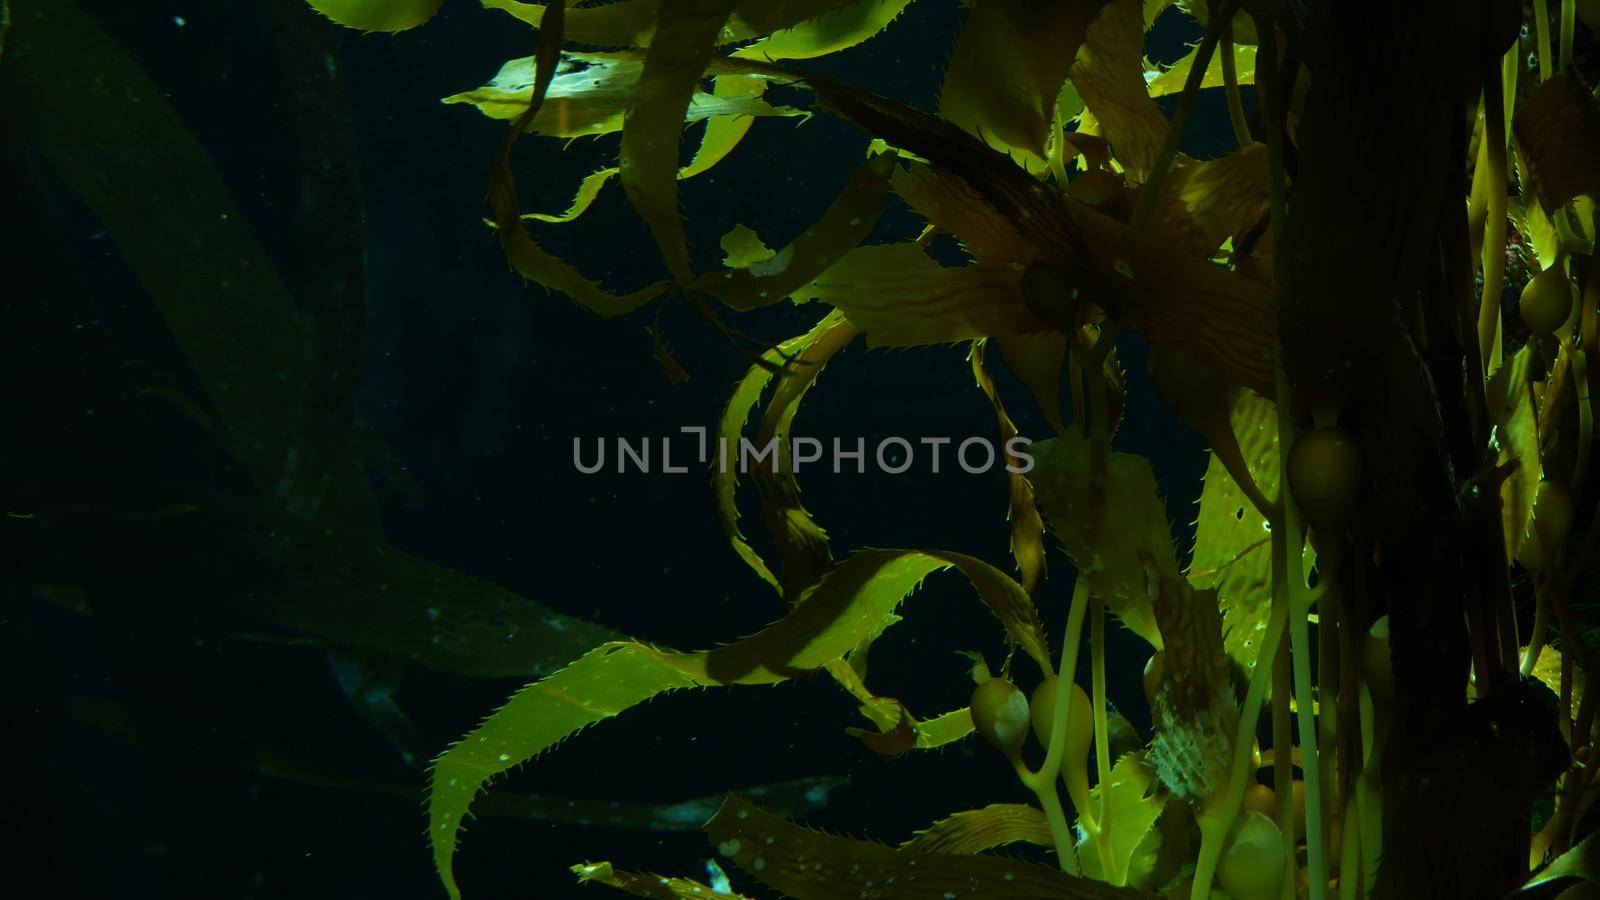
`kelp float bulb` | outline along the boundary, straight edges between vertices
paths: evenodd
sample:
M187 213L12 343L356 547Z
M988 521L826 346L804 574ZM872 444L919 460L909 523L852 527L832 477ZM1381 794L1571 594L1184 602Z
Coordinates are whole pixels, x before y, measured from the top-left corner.
M1089 698L1083 689L1073 682L1068 715L1065 749L1065 757L1068 761L1081 760L1086 757L1093 734L1093 714ZM1030 703L1030 713L1034 734L1041 745L1048 748L1054 717L1060 679L1055 676L1048 676L1033 691Z
M1259 812L1245 811L1241 816L1233 839L1218 865L1217 879L1234 900L1276 900L1280 896L1286 871L1287 842L1273 819Z
M1575 288L1558 262L1533 277L1522 290L1519 301L1519 307L1523 320L1535 335L1550 335L1568 321L1575 301Z
M977 684L973 692L970 704L971 717L976 731L988 742L1010 758L1017 756L1028 734L1031 718L1028 700L1021 690L1006 679L991 677Z
M1352 437L1339 428L1319 428L1302 433L1295 439L1288 458L1288 484L1292 495L1312 527L1325 540L1335 539L1349 520L1357 502L1362 473L1362 461L1359 448Z

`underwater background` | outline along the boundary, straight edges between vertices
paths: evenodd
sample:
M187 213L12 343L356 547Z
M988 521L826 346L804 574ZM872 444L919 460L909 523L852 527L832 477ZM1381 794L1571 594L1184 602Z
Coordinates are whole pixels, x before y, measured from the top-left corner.
M66 172L122 141L148 141L129 155L166 156L163 134L119 127L141 101L123 84L96 98L43 84L27 65L49 56L86 74L109 59L97 45L56 46L27 27L36 2L20 4L4 61L6 217L17 236L6 267L4 351L14 361L2 447L7 509L26 511L32 498L72 496L77 516L57 532L19 516L7 523L8 736L29 761L23 808L36 803L33 869L55 897L440 897L424 837L425 764L529 677L473 677L398 661L412 635L390 634L382 589L328 580L303 624L258 616L254 602L280 574L261 549L263 493L216 437L221 425L187 356L200 351L234 360L230 377L272 396L278 350L321 370L321 418L360 485L312 514L577 618L666 647L706 647L750 633L776 616L775 600L724 545L705 473L576 472L573 440L674 436L684 427L711 427L748 362L688 310L670 306L657 323L691 379L670 385L637 318L604 321L510 273L485 220L484 174L503 126L435 99L482 83L492 61L531 53L531 31L468 3L449 3L428 28L396 36L358 35L320 19L299 0L243 0L222 4L79 2L75 7L154 85L217 171L245 230L174 212L132 260ZM975 741L891 761L843 733L855 703L820 677L762 690L690 692L632 710L494 787L525 800L468 833L457 871L478 897L599 896L575 884L568 867L584 859L625 858L633 869L702 876L710 851L697 827L724 789L810 779L785 808L816 827L897 842L948 810L1027 796L1012 774ZM739 223L780 244L814 220L863 157L868 138L848 125L820 117L758 121L738 154L682 187L697 267L715 266L720 236ZM960 550L1007 567L1005 474L932 473L920 462L904 475L817 471L804 480L807 504L841 546L934 546ZM990 436L995 416L961 356L942 349L868 350L859 342L832 363L796 429L819 440ZM877 689L922 710L960 706L972 688L958 666L925 664L965 650L1002 655L1000 636L956 580L933 579L913 598L918 616L876 644ZM916 3L872 42L817 60L814 69L930 109L963 11L955 4ZM254 258L192 250L249 236L309 326L291 341L243 328L175 338L148 284L208 279L229 302L248 305L264 276ZM606 285L633 287L660 277L651 237L613 184L580 223L540 230L545 247ZM1151 458L1177 535L1189 534L1206 460L1201 442L1134 380L1117 446ZM615 136L570 143L523 141L514 159L524 209L560 210L583 175L615 159ZM1144 734L1140 644L1114 627L1110 700ZM194 189L181 166L168 164L102 186L147 204ZM1183 150L1204 160L1232 146L1220 97L1203 97ZM1176 60L1200 30L1172 9L1151 35L1153 62ZM740 320L745 331L775 339L810 326L813 313L783 305ZM1052 547L1041 612L1056 635L1071 582L1071 564ZM871 240L906 239L918 222L892 205ZM201 528L177 514L199 498L227 510ZM101 596L43 587L92 569ZM1124 334L1118 347L1130 372L1144 369L1142 339ZM1014 411L1023 434L1044 438L1049 430L1033 409ZM666 806L711 797L675 819ZM389 697L410 723L382 717Z

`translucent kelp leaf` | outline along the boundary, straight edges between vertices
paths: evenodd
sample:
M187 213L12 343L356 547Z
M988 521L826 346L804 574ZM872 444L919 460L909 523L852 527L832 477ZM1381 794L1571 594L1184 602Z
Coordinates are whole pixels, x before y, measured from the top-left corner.
M782 563L778 577L784 597L793 601L827 571L832 558L826 532L801 503L797 474L799 466L792 442L792 423L803 399L830 360L856 337L858 329L842 316L830 315L820 324L809 341L795 353L786 373L779 377L757 433L757 447L773 452L771 464L755 463L754 479L761 491L763 521L778 550Z
M743 895L720 890L690 879L615 870L611 862L589 862L572 866L571 870L582 884L597 883L614 887L633 895L658 900L708 900L720 897L732 900L750 900Z
M1098 510L1090 501L1096 489L1091 475L1091 442L1076 433L1069 433L1057 438L1032 444L1030 449L1035 465L1030 477L1049 526L1077 567L1089 578L1092 590L1129 628L1159 649L1162 645L1147 587L1146 559L1163 575L1177 575L1177 564L1165 511L1148 461L1140 456L1112 451L1105 456L1106 476L1099 489L1103 494Z
M1517 104L1513 124L1513 134L1526 177L1526 183L1544 210L1556 210L1583 193L1600 200L1600 158L1595 153L1600 144L1600 103L1575 72L1568 71L1555 75Z
M1050 326L1029 312L1020 295L1021 268L1010 263L978 261L965 267L944 267L935 261L916 242L858 247L812 282L794 293L796 300L820 300L840 309L865 332L870 346L918 346L993 336L1050 331Z
M647 47L654 32L659 0L619 0L615 2L568 10L565 28L567 40L581 44L605 47ZM540 27L548 4L521 2L517 0L481 0L485 9L498 9L535 27Z
M1061 382L1067 359L1066 336L1058 332L1001 337L996 340L1006 365L1031 393L1046 420L1058 434L1067 430L1062 415Z
M879 154L870 158L857 169L828 210L798 237L776 253L773 259L758 266L707 273L697 280L696 288L717 296L731 308L746 310L780 302L827 270L869 234L878 218L888 186L894 158L892 154Z
M1094 840L1086 837L1079 842L1078 852L1084 875L1113 883L1150 887L1160 856L1162 833L1154 826L1166 808L1166 800L1154 771L1138 753L1128 753L1117 761L1107 784L1097 785L1090 790L1091 803L1096 810L1100 809L1102 792L1107 796L1109 831L1104 835L1109 844L1110 873L1103 872Z
M444 0L308 0L311 7L340 25L368 32L398 32L424 23L434 15Z
M1222 624L1215 591L1194 589L1182 577L1151 578L1154 594L1154 612L1164 644L1164 658L1152 691L1151 706L1153 736L1145 755L1164 785L1178 797L1193 804L1214 796L1227 782L1238 715L1233 685L1233 669L1223 648Z
M724 266L735 269L743 269L772 259L776 254L763 243L756 232L743 224L736 224L721 240L720 245L724 253Z
M569 52L564 56L546 96L545 104L529 125L529 130L548 136L571 137L611 133L623 129L625 111L642 74L645 58L637 54ZM445 104L471 104L490 119L515 120L526 110L536 67L531 57L508 60L485 86L443 98ZM692 122L715 117L803 116L802 111L768 105L755 90L709 92L694 89L681 121Z
M663 693L681 689L722 685L769 685L822 668L877 635L892 622L895 609L931 573L953 566L963 572L1017 644L1048 666L1048 653L1033 604L1017 583L984 562L960 554L907 550L864 550L847 559L825 577L783 619L748 637L709 651L680 652L655 648L635 641L611 642L595 649L562 670L522 688L507 703L438 758L431 777L429 833L440 878L453 898L461 896L453 873L453 856L463 821L477 793L495 777L535 757L571 735Z
M1271 607L1271 563L1270 532L1266 521L1213 452L1204 479L1197 518L1195 547L1188 574L1189 582L1197 588L1216 590L1222 611L1225 653L1247 675L1253 670ZM1269 401L1247 391L1232 391L1230 420L1243 457L1258 486L1278 483L1278 461L1276 407Z
M804 23L820 19L855 5L860 0L740 0L732 23L724 39L729 42L745 40L797 27Z
M1144 35L1142 0L1112 0L1091 23L1069 74L1073 84L1113 147L1115 156L1135 182L1146 179L1168 131L1168 122L1148 92L1143 63Z
M1532 389L1532 377L1535 358L1526 345L1509 361L1494 373L1487 386L1488 402L1487 411L1494 428L1491 444L1498 448L1497 464L1502 465L1516 459L1518 468L1500 485L1503 529L1508 553L1514 558L1529 537L1533 505L1542 476L1535 400Z
M937 821L901 845L901 849L928 853L975 854L1013 843L1023 842L1051 848L1053 840L1046 818L1039 809L1025 804L997 803L982 808L955 813Z
M1025 262L1037 252L1008 221L962 180L938 174L929 166L918 164L896 171L892 178L893 190L934 226L953 235L974 258L997 261Z
M1243 233L1264 219L1268 205L1268 166L1266 145L1254 143L1218 159L1186 165L1172 169L1162 181L1155 205L1144 229L1146 235L1194 256L1209 258L1225 239Z
M738 797L731 797L703 829L721 855L758 880L784 895L809 900L853 900L863 895L891 900L949 897L1022 898L1064 898L1078 900L1153 900L1155 895L1071 876L1048 866L991 856L920 852L820 833L779 819Z
M1031 484L1021 470L1023 463L1008 456L1006 463L1008 490L1008 518L1011 527L1010 548L1017 565L1022 585L1030 596L1035 596L1046 572L1045 554L1043 542L1043 523L1036 506ZM1007 413L992 375L984 364L985 341L973 341L969 356L975 381L991 402L996 415L1002 447L1009 448L1019 432Z
M913 0L858 0L852 4L770 35L735 52L735 56L767 60L815 58L862 43L883 31Z
M959 34L941 90L938 114L987 142L992 147L1012 156L1031 171L1043 171L1057 97L1077 50L1101 3L1092 0L1069 0L1043 5L1029 0L986 0L973 6Z
M1197 51L1192 51L1169 68L1149 80L1148 89L1150 96L1156 97L1182 93ZM1254 79L1257 47L1240 44L1236 44L1233 49L1237 80L1239 85L1254 84ZM1200 86L1203 89L1224 87L1224 79L1221 50L1218 46L1209 64Z
M911 714L897 698L874 695L862 680L862 676L848 660L840 659L829 662L826 668L840 686L861 703L860 712L876 726L877 733L847 727L846 732L861 740L876 752L883 755L896 756L914 749L933 749L947 745L965 737L974 730L969 710L964 707L921 721Z
M1533 668L1532 675L1544 684L1559 698L1561 689L1562 653L1557 649L1546 645L1542 650ZM1580 708L1584 687L1584 671L1580 665L1574 665L1572 674L1571 697L1571 708L1574 713Z
M1590 835L1556 859L1534 876L1518 890L1517 895L1545 896L1549 891L1539 891L1541 887L1562 881L1582 882L1592 886L1600 886L1600 832Z

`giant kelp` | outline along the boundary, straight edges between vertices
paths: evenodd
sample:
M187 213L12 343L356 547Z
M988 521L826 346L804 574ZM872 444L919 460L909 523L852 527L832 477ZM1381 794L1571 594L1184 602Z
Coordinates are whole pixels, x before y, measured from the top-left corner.
M906 5L872 0L621 2L581 5L484 2L538 29L536 56L507 63L493 84L455 97L510 125L490 181L498 234L516 271L607 316L675 299L689 304L752 359L722 417L718 438L787 442L797 410L825 363L862 334L868 347L963 346L1008 448L1018 432L993 373L992 343L1056 432L1006 478L1016 578L949 550L860 550L838 563L788 464L756 479L765 522L782 564L766 560L738 527L737 474L713 474L718 514L735 553L788 601L784 615L756 635L712 651L681 652L620 640L525 688L436 761L428 830L445 888L458 895L453 863L463 818L489 780L649 698L678 689L764 684L824 671L857 700L876 731L851 731L881 753L936 746L974 729L1002 753L1039 805L957 811L902 849L816 834L733 800L705 828L722 853L757 881L792 896L1169 896L1489 896L1513 888L1581 838L1594 770L1562 757L1593 750L1595 694L1579 690L1594 663L1569 603L1575 579L1598 542L1591 468L1598 267L1592 265L1595 101L1588 74L1574 67L1575 3L1561 2L1558 40L1545 2L1533 3L1538 84L1513 85L1522 57L1514 4L1486 4L1436 19L1366 4L1186 4L1085 0L1043 5L975 0L952 49L936 115L789 64L867 41ZM777 251L741 228L724 238L725 266L695 271L676 182L714 167L752 127L777 127L796 111L764 100L773 84L808 93L813 110L863 130L863 164L819 222ZM926 574L959 568L1036 669L1034 700L980 662L970 712L921 720L870 688L863 657ZM1111 447L1126 401L1116 342L1125 329L1153 343L1150 378L1161 400L1212 447L1187 566L1146 461ZM572 224L614 174L656 242L667 278L619 299L537 248L524 222ZM528 130L549 136L622 132L616 162L582 182L568 214L515 210L510 144ZM1112 755L1105 631L1111 616L1151 645L1145 685L1156 732L1135 752ZM1210 161L1179 152L1199 92L1221 90L1238 148ZM829 307L814 329L784 341L755 340L722 316L788 301ZM1033 603L1059 601L1042 564L1046 527L1077 569L1060 647L1046 644ZM1187 14L1205 34L1166 72L1144 61L1153 20ZM1520 296L1518 324L1498 304L1511 221L1541 270ZM576 874L645 896L692 896L705 885L639 876L593 861ZM872 243L878 206L892 190L927 224L918 240ZM1440 788L1470 777L1504 836L1487 838ZM989 850L1017 839L1050 845L1062 873L989 855ZM1555 813L1529 841L1529 803L1559 776ZM1541 719L1519 674L1554 683L1556 715ZM685 124L706 120L699 154L685 166L677 153ZM1536 597L1518 609L1507 572L1530 571ZM955 265L929 251L937 235L952 235L965 258ZM1090 690L1071 684L1088 627ZM1590 879L1579 851L1546 871ZM1045 752L1036 769L1022 752L1030 729ZM1270 764L1257 727L1270 701ZM1059 799L1059 777L1075 809L1075 828ZM1471 169L1472 189L1439 176ZM1544 648L1559 622L1559 662ZM1426 833L1443 849L1409 850Z

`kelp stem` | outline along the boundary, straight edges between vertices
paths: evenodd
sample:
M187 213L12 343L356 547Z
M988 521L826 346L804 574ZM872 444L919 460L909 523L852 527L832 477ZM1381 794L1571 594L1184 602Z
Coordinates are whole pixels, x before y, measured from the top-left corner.
M1548 7L1548 0L1533 0L1532 4L1534 14L1539 74L1539 79L1541 84L1549 79L1553 73L1552 48Z
M1062 869L1069 874L1078 875L1079 868L1070 830L1061 807L1055 786L1056 778L1061 775L1071 707L1072 686L1082 634L1082 628L1089 601L1088 579L1080 572L1076 579L1068 615L1057 675L1058 681L1050 736L1045 761L1037 772L1029 771L1019 758L1013 760L1019 778L1039 799L1044 808ZM1080 818L1088 818L1087 803L1074 796L1074 804L1079 807Z
M1231 18L1222 34L1221 45L1222 68L1225 95L1230 123L1238 144L1241 149L1249 145L1252 141L1244 111L1238 81L1234 53L1233 28Z
M1105 605L1099 598L1094 598L1091 625L1092 692L1095 749L1098 783L1100 787L1096 845L1105 879L1114 884L1125 883L1126 872L1114 871L1110 844L1111 820L1110 791L1111 769L1107 707L1105 644Z
M1478 332L1480 356L1485 362L1485 372L1490 373L1499 367L1502 356L1501 327L1501 295L1503 291L1507 229L1507 160L1505 114L1501 67L1492 67L1483 92L1484 118L1483 142L1486 149L1480 158L1488 167L1486 175L1487 206L1485 228L1481 251L1483 284L1482 298L1479 309Z
M1571 65L1575 34L1576 0L1562 0L1560 9L1559 54L1558 60L1560 69L1564 71Z

